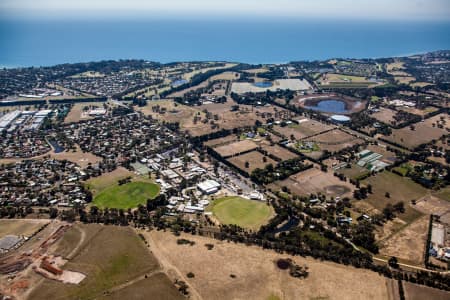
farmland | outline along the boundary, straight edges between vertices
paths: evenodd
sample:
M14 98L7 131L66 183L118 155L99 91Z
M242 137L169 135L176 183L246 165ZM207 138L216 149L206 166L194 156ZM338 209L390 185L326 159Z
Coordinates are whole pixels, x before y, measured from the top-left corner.
M239 197L226 197L215 200L210 208L216 218L223 224L234 224L246 228L256 230L262 225L264 225L271 218L274 213L272 207L264 202L246 199Z
M143 182L131 182L122 185L118 185L107 188L94 197L93 204L100 208L110 208L125 209L137 207L140 204L145 205L148 199L152 199L156 197L159 192L159 186L155 184L151 183Z
M394 117L397 113L397 112L391 109L387 108L380 108L378 112L372 114L371 116L379 121L389 125L390 123L395 121Z
M408 178L402 177L387 171L385 171L377 175L370 177L363 181L364 184L371 184L372 186L373 193L368 195L367 202L379 211L382 211L387 204L394 204L400 201L403 201L405 205L405 213L398 215L399 218L408 223L413 221L422 215L422 214L409 205L410 201L414 199L417 200L424 196L428 191ZM390 197L386 197L386 191Z
M450 118L444 114L439 115L435 116L418 123L414 124L414 131L410 127L406 127L401 129L396 129L392 130L392 135L385 137L386 140L401 144L405 146L410 149L412 149L422 144L427 143L434 139L437 139L449 132L445 129L450 127ZM437 125L438 121L441 125L442 123L443 128L439 128ZM443 121L440 119L443 118Z
M274 126L274 131L278 132L286 138L290 138L292 136L298 140L306 138L335 128L335 126L322 123L314 120L308 119L304 119L298 124L291 124L287 126L283 127L279 126Z
M252 151L247 153L229 158L228 161L234 165L238 168L250 174L257 168L262 169L266 166L270 164L274 166L278 163L271 158L264 155L257 151ZM248 162L248 167L245 166Z
M186 278L188 284L204 299L369 299L389 299L386 284L389 280L382 277L370 271L328 262L323 262L309 258L280 254L270 250L263 250L257 247L209 239L205 237L182 234L181 238L196 242L191 246L177 245L177 237L160 231L142 232L150 243L150 249L154 255L171 269L171 273L184 274L191 272L195 274L195 278ZM292 277L286 272L277 268L274 262L280 258L290 258L299 265L307 265L310 272L308 278L300 280ZM215 247L209 251L204 244L211 244Z
M134 285L146 291L146 287L139 283L143 280L150 282L154 275L145 280L144 275L158 272L159 265L155 257L148 252L143 243L131 228L95 225L74 225L79 228L70 228L84 232L85 237L77 251L63 268L87 274L86 278L78 285L69 285L47 279L43 279L30 294L29 299L91 299L103 296L113 290L115 295L120 294L127 295L134 292L127 289L127 285ZM156 277L155 283L162 291L166 291L175 296L175 289L169 280ZM75 247L80 241L71 237L68 243ZM61 241L65 242L66 237L64 235Z
M276 190L285 187L289 189L292 194L304 196L320 193L326 195L327 197L346 196L350 196L353 189L353 186L346 182L341 181L330 172L326 173L314 168L312 168L305 171L295 174L284 180L275 182L275 183L268 186L274 190Z
M296 158L299 156L282 147L277 145L272 145L274 146L268 145L262 145L261 150L266 152L270 155L274 156L283 161Z
M300 147L304 148L306 144L310 143L314 145L314 147L309 149L311 151L305 151L305 155L309 156L309 157L318 159L322 156L325 150L332 153L337 152L346 148L351 147L357 145L364 144L364 140L349 134L343 131L338 129L334 129L311 137L303 140L300 145ZM298 144L294 144L290 147L298 148Z
M224 145L214 148L214 150L224 158L236 155L245 152L253 150L257 148L257 144L250 140L243 140L241 141L235 142L230 144Z

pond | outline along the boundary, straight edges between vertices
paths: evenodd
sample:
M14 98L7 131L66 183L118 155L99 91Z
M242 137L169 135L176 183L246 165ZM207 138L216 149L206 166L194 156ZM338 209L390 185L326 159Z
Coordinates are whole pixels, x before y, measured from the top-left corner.
M305 106L305 108L318 111L330 113L335 113L339 114L346 113L350 113L347 109L347 105L344 101L340 100L330 99L326 99L328 100L322 100L318 102L313 105Z
M270 232L273 234L275 234L287 231L294 227L298 226L300 222L300 221L298 218L292 217L280 227L275 229Z
M48 139L48 142L54 150L54 153L60 153L64 151L65 149L61 146L58 144L56 140Z
M261 81L263 82L256 82L255 81L254 86L261 88L268 88L272 86L273 84L271 82L265 81Z

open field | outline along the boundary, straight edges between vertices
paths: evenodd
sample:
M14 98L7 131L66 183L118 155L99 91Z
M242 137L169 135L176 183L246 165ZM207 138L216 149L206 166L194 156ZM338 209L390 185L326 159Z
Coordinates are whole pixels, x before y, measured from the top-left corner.
M161 273L158 273L147 278L144 278L123 288L116 291L113 291L106 295L103 295L96 299L111 300L122 300L126 299L135 300L146 300L150 299L159 300L184 300L187 298L180 294L166 275Z
M425 82L414 82L410 84L413 88L418 87L422 88L423 87L434 85L433 83Z
M379 121L389 125L392 123L390 122L395 122L394 116L397 114L397 111L392 110L392 109L381 107L378 112L371 114L371 118L372 117Z
M123 209L134 208L138 206L139 204L144 205L146 204L148 199L153 199L158 195L159 191L159 186L156 184L145 182L132 182L121 185L116 185L105 189L94 197L93 204L100 208L112 208Z
M250 140L244 140L240 141L217 147L213 149L224 158L240 154L240 153L245 152L256 149L258 146L256 143Z
M316 168L312 168L305 171L295 174L284 180L276 182L268 186L274 190L279 189L284 186L288 188L292 194L304 196L320 193L325 195L328 197L334 197L338 196L342 197L346 196L350 196L353 190L353 186L350 183L341 181L330 172L326 173Z
M278 79L271 82L271 86L264 87L260 87L251 82L234 82L232 85L232 92L239 94L243 94L252 92L253 93L260 93L268 91L266 90L275 91L279 89L284 90L288 89L293 91L306 90L310 90L311 86L307 80L303 79L302 80L298 79Z
M425 300L429 299L436 300L448 300L450 297L450 292L432 288L425 286L407 282L403 282L405 293L405 300Z
M1 238L7 235L13 235L29 237L30 236L43 226L49 223L49 220L29 219L0 219L0 238Z
M169 122L180 122L180 125L182 128L185 123L190 121L193 117L199 113L201 114L200 111L192 107L176 103L172 100L159 100L155 101L149 101L147 105L143 107L138 107L137 110L142 112L145 115L149 115L153 118L159 120ZM157 106L161 110L154 110Z
M422 216L412 223L407 225L391 236L381 242L380 247L380 254L386 256L396 256L396 257L410 262L414 264L423 264L428 230L429 218L428 216Z
M206 104L194 107L178 104L171 100L162 100L160 101L152 101L142 108L136 108L141 111L146 115L150 115L156 119L168 122L180 122L180 128L193 136L198 136L218 131L222 129L232 129L241 127L254 126L256 120L266 123L268 118L280 119L281 115L294 114L285 110L272 106L262 106L254 107L247 105L239 105L239 111L231 111L232 107L238 104L230 99L225 103L218 103ZM207 111L214 115L218 116L217 120L206 120L206 115L204 111ZM151 108L158 106L162 108L163 114ZM194 122L194 116L200 117L201 121Z
M226 72L216 75L212 76L210 79L211 81L220 80L234 80L239 79L240 75L238 72L232 72L228 71L230 72Z
M103 104L107 102L83 102L81 103L75 103L67 115L64 120L64 123L69 123L78 122L82 120L87 120L95 118L93 117L83 113L83 109L86 107L96 107L103 108Z
M431 140L440 138L443 134L448 134L446 128L450 128L450 116L443 114L438 115L430 118L418 123L414 124L415 129L411 130L410 126L400 129L393 129L391 135L383 137L387 140L403 145L408 148L412 149L420 145L431 141ZM440 118L443 117L445 122L444 128L437 128L436 123L442 119Z
M100 176L91 178L85 182L89 189L94 195L111 186L116 185L119 180L130 176L134 176L134 173L122 167L119 167L113 171L106 173L104 173Z
M416 79L415 77L409 76L402 76L399 74L401 76L396 76L395 75L394 80L400 84L408 84L415 81ZM401 74L406 74L408 73L401 72Z
M337 299L341 300L358 299L388 299L387 283L388 279L368 270L358 269L352 267L295 256L283 255L270 250L264 250L260 248L210 239L205 237L182 234L181 237L176 237L171 234L160 231L142 232L149 241L152 253L161 261L170 266L171 273L186 274L191 271L196 277L186 279L189 285L193 287L203 299L281 299L285 300L294 299ZM297 264L302 266L306 264L309 268L309 276L305 279L293 278L285 271L279 269L274 262L281 258L291 258ZM176 244L179 238L187 239L195 242L193 246ZM214 249L208 250L204 244L214 244Z
M230 135L220 138L209 140L206 142L204 142L204 145L211 147L215 147L227 144L238 141L238 137L237 136L232 134L233 135Z
M272 146L270 145L262 145L261 149L271 155L278 158L282 161L293 159L298 157L298 155L276 144Z
M429 214L442 215L450 211L450 197L446 197L446 190L442 188L442 190L438 192L433 195L427 195L416 201L415 208L425 214ZM447 194L448 192L450 188L447 189Z
M238 225L241 227L255 230L259 229L262 225L266 224L274 214L273 208L264 202L254 200L250 200L236 196L231 196L218 199L213 202L208 209L213 212L214 216L223 224L233 224Z
M341 168L335 172L345 175L348 178L353 179L357 179L357 178L366 174L370 172L370 171L363 167L361 167L356 164L351 164L351 167L349 168L345 167Z
M449 201L450 203L450 187L445 187L447 188L444 188L435 193L435 196L443 200Z
M99 163L103 159L89 152L82 152L82 151L78 145L76 147L76 151L74 152L70 151L66 151L58 153L54 153L52 150L49 154L52 157L59 160L67 160L77 164L78 165L82 168L85 168L89 166L89 164L94 164Z
M238 168L250 174L257 168L262 169L266 166L271 164L275 167L278 163L269 157L264 155L257 151L252 151L247 153L229 158L228 161L234 165ZM248 168L244 167L247 161L249 164Z
M274 126L274 131L275 131L281 134L286 138L290 138L293 135L294 138L298 140L335 128L335 126L322 123L314 120L309 119L305 119L299 124L291 124L287 126L283 127L279 126Z
M422 214L410 205L410 200L417 200L424 196L427 192L426 189L412 181L411 179L403 177L387 171L382 172L366 179L361 182L366 185L371 183L373 192L372 194L368 194L368 198L364 202L366 201L380 212L385 208L387 204L394 204L400 201L403 201L405 205L405 213L397 215L398 217L408 223L413 221L422 215ZM390 193L390 198L385 197L386 192Z
M421 116L425 116L426 114L434 112L438 110L438 108L431 106L429 106L423 109L419 109L414 107L403 107L399 108L400 110L405 111L409 113Z
M367 88L367 87L379 85L380 83L375 82L369 80L364 77L360 76L354 76L341 74L329 73L324 74L316 81L321 87L326 88Z
M145 279L144 275L157 272L159 268L158 262L153 255L149 253L144 244L130 227L108 226L89 224L91 225L77 225L68 230L79 230L85 233L85 237L73 256L63 268L83 273L87 277L78 285L69 285L44 278L39 285L29 294L29 299L92 299L102 297L111 291L120 295L120 291L123 287L126 296L134 291L127 291L127 287L135 285L141 287L140 280L148 281L153 278ZM154 283L161 287L162 292L166 289L173 295L174 288L170 281L157 278ZM80 241L72 238L69 242L74 248ZM62 242L67 238L63 235ZM140 291L135 289L134 293Z
M321 151L326 150L330 152L337 152L343 149L356 145L364 143L364 140L349 134L339 129L335 129L312 137L305 140L312 142L318 145Z

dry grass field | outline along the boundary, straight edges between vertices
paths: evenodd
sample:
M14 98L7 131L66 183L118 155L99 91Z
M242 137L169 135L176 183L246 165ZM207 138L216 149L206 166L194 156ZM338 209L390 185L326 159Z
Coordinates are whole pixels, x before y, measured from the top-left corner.
M296 158L298 157L298 155L276 144L272 146L270 145L263 145L261 148L262 150L267 152L267 153L276 157L283 161Z
M312 168L305 171L295 174L284 180L276 182L268 186L274 190L279 189L284 186L288 188L292 194L304 196L320 193L325 195L328 197L334 197L338 196L343 197L352 195L353 187L350 183L341 181L330 172L326 173L316 168Z
M153 231L143 233L150 244L150 250L163 265L167 266L169 274L184 275L187 282L203 299L295 299L388 299L387 280L377 274L370 271L312 259L279 254L275 252L255 247L215 240L204 237L181 234L181 237L177 237L167 232ZM277 259L290 257L299 265L308 265L310 273L307 279L292 278L285 270L281 270L274 264ZM193 246L176 244L178 238L183 238L196 242ZM204 244L214 244L214 249L208 250ZM191 271L196 277L190 279L185 276Z
M401 129L396 129L392 130L392 134L390 136L386 136L385 139L396 143L401 144L410 149L412 149L420 145L431 141L431 140L440 138L443 134L449 134L446 128L450 128L450 117L444 114L441 114L425 120L421 122L414 124L415 130L411 130L409 126ZM440 118L443 117L446 123L443 128L437 128L436 123L442 119Z
M214 150L224 158L232 156L239 154L243 152L249 151L257 148L258 146L256 143L250 140L244 140L240 141L224 145L214 148Z
M381 241L380 246L380 254L386 256L395 256L411 263L420 265L423 264L426 241L428 231L429 217L427 216L423 216L410 224L405 226L385 240Z
M79 230L83 233L81 244L77 249L63 269L81 272L87 276L79 285L69 285L48 279L44 279L30 292L29 299L96 299L100 297L104 297L111 292L115 295L121 295L127 299L133 295L147 291L148 285L140 282L144 280L153 286L150 290L158 290L165 291L176 299L177 292L174 286L161 271L158 261L147 250L144 243L130 227L108 226L89 224L91 225L79 225L69 228L69 241L65 241L66 237L64 235L61 242L68 246L76 247L80 240L70 234L70 230ZM160 274L153 283L153 274ZM145 278L146 273L148 278Z
M405 299L408 300L446 300L450 299L450 292L432 288L407 282L403 282L405 293Z
M180 122L180 126L183 127L184 124L190 122L193 118L193 117L199 113L202 114L200 111L192 107L176 103L172 100L159 100L157 101L149 101L147 105L143 107L138 107L137 110L142 112L145 115L149 115L153 118L159 120L169 122ZM155 107L158 106L165 112L163 113L153 111L153 107Z
M186 298L179 293L173 285L173 284L166 275L161 273L158 273L150 277L142 279L127 286L121 289L112 291L106 295L102 295L96 299L109 300L122 300L126 299L133 300L146 300L150 299L159 300L185 300Z
M390 123L395 121L394 118L394 117L397 113L397 112L391 109L382 107L382 108L379 109L379 112L373 113L371 116L379 121L389 125Z
M94 164L99 163L103 159L89 152L84 152L84 154L78 145L77 144L77 148L75 152L70 151L66 151L58 153L51 152L50 155L53 158L60 160L67 160L77 164L78 165L82 168L86 168L90 164Z
M270 164L276 167L277 162L269 157L264 155L257 151L252 151L247 153L229 158L228 161L234 165L238 168L250 174L257 168L262 169L266 166ZM249 164L248 168L244 167L247 161ZM264 163L264 157L266 161Z
M440 215L450 211L450 197L441 197L443 192L445 193L445 189L438 192L434 195L427 195L416 201L415 208L425 214L433 214Z
M307 121L304 121L299 124L292 124L288 126L283 127L279 126L274 126L274 131L275 131L281 134L286 138L290 138L292 134L296 140L300 140L310 136L318 134L331 129L335 128L335 126L322 123L311 119L307 119Z
M411 76L407 76L408 75L408 73L402 72L398 73L397 71L397 74L393 74L395 75L394 80L400 84L408 84L415 81L416 79L416 78ZM407 75L406 76L402 76L405 75ZM397 76L398 75L400 76Z
M306 140L314 142L319 146L321 150L327 150L331 152L336 152L341 150L345 148L364 143L364 140L358 138L338 129L330 131L311 137Z
M381 211L385 208L387 204L394 204L400 201L404 202L406 211L402 214L399 214L398 217L408 223L413 221L422 215L422 214L410 205L410 200L418 200L427 194L427 190L423 187L409 179L384 170L383 172L365 179L362 183L366 185L371 183L372 187L373 193L368 195L367 199L360 202L367 202L379 211ZM387 191L391 197L387 198L385 195Z
M238 141L239 139L240 138L235 135L230 135L220 138L209 140L203 144L209 147L216 147Z
M41 220L37 219L0 219L0 238L1 238L7 235L13 235L29 237L30 236L43 226L49 223L51 221L45 219Z
M240 75L238 72L225 72L220 74L212 76L210 79L211 81L220 80L234 80L239 79Z
M118 167L118 168L111 172L105 173L98 177L91 178L85 182L86 184L93 194L99 193L101 191L113 185L117 184L118 180L123 179L129 176L135 176L134 173L122 167Z
M103 104L106 102L85 102L83 103L76 103L74 104L64 120L64 123L80 122L78 121L82 120L87 120L95 118L88 115L83 114L83 111L84 107L88 106L97 107L103 108Z

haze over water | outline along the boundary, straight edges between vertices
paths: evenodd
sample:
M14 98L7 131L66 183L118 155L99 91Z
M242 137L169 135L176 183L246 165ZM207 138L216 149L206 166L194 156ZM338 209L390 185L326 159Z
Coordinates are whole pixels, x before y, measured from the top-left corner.
M10 67L27 66L36 66L110 59L143 59L163 62L209 60L222 61L222 60L255 63L278 63L299 60L321 60L335 57L350 58L367 58L400 56L437 50L450 49L450 21L369 21L353 20L349 21L335 20L264 20L260 19L196 20L122 20L118 21L104 20L99 21L87 20L36 20L2 19L0 23L0 66Z

